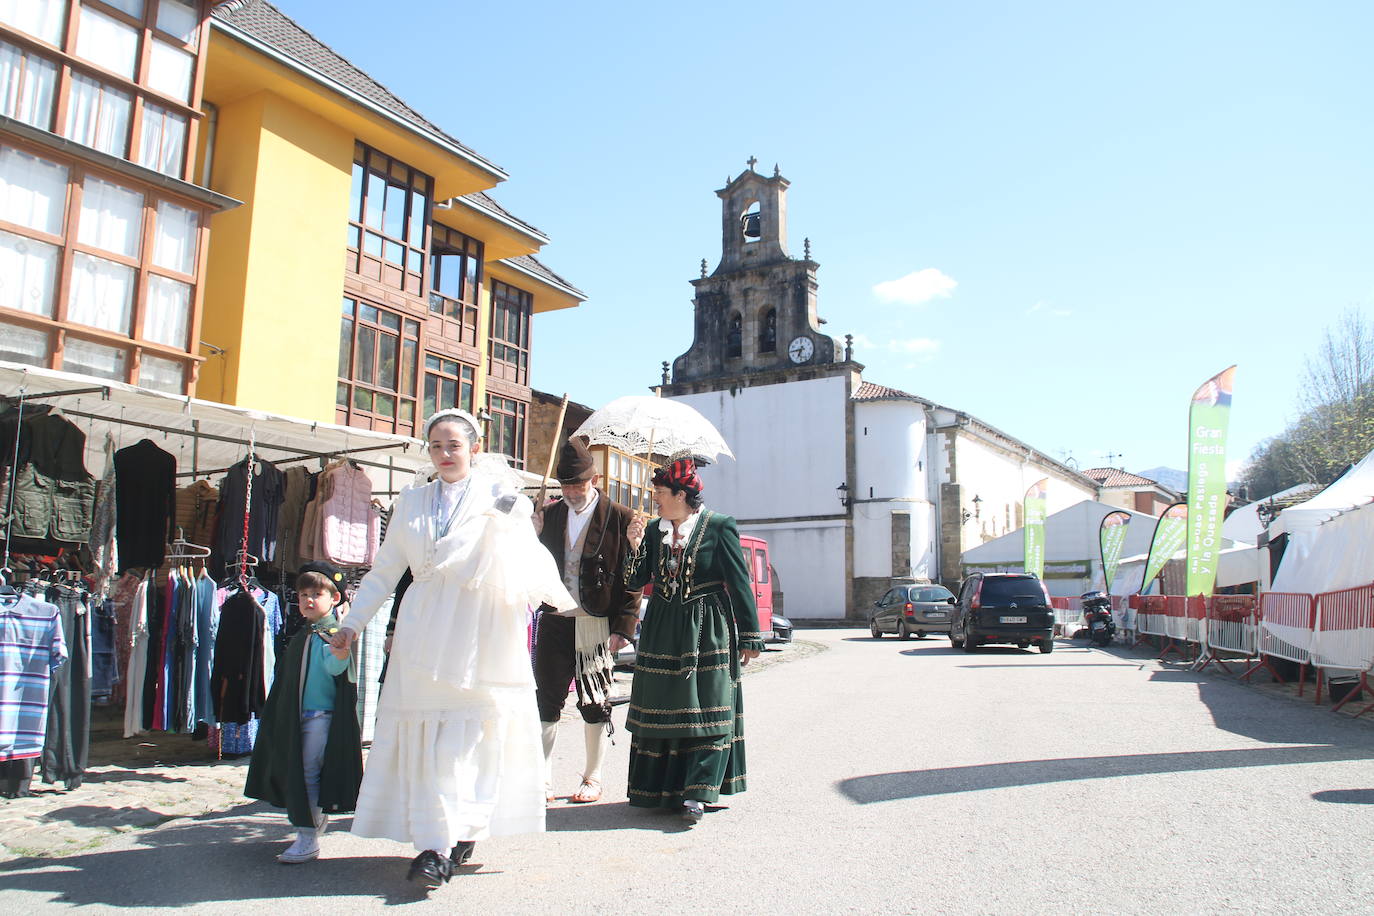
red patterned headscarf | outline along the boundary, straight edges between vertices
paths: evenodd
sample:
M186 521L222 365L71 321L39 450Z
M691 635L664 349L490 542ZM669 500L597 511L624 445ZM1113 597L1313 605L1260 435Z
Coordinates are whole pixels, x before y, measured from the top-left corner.
M651 481L654 486L666 486L675 490L684 489L694 494L700 494L703 488L702 481L696 473L696 464L689 456L673 461L665 467L659 468L654 474Z

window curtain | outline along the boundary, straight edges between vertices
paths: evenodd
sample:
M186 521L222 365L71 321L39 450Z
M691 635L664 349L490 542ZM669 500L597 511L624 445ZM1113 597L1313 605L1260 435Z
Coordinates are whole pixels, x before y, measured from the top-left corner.
M18 30L56 46L61 46L64 24L64 14L68 0L0 0L0 21L12 26Z
M84 181L80 211L78 237L80 243L133 258L138 256L142 231L143 197L141 193L89 175Z
M192 288L190 284L151 274L148 278L148 289L144 307L143 337L150 341L180 348L186 348L189 329L190 305Z
M195 211L162 200L158 205L157 210L152 263L156 266L186 274L194 274L196 261L199 218Z
M138 30L92 8L83 5L80 10L75 52L77 56L128 79L134 79L138 55Z
M59 253L59 249L55 246L0 230L0 306L52 318L54 314L53 292Z
M68 171L66 167L16 149L0 146L0 218L51 235L61 235L67 194Z
M189 102L194 65L194 57L186 52L154 39L151 49L147 81L147 85L156 91L185 103Z
M184 366L179 362L150 355L145 352L141 359L138 384L143 387L174 394L184 394L185 381Z
M144 104L140 144L140 163L172 177L181 177L184 151L187 133L187 119L182 116L149 102Z
M0 108L5 115L46 131L51 128L57 73L56 64L40 56L28 53L11 44L0 42Z
M68 104L68 115L64 133L68 138L112 155L123 157L126 149L132 102L129 95L85 76L74 73L72 80L72 88Z
M132 303L136 272L133 268L77 251L73 258L70 296L68 303L68 317L71 321L124 334L131 333Z
M49 362L50 348L50 338L48 333L30 328L0 322L0 360L22 363L39 366L47 366Z
M67 335L64 346L62 370L120 381L127 380L127 351L117 348L98 344Z

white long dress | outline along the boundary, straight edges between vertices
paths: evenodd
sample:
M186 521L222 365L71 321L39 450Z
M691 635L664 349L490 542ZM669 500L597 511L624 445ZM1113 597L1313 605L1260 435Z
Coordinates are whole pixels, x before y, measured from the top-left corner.
M438 481L401 493L372 569L360 585L343 626L361 633L408 567L415 578L403 599L352 829L353 834L412 843L417 850L448 851L456 842L544 830L545 810L542 744L527 644L528 608L546 602L565 609L576 604L563 586L551 556L538 541L530 523L531 501L519 495L508 513L496 508L498 499L509 493L497 478L476 471L456 485ZM437 537L455 502L458 508L447 534Z

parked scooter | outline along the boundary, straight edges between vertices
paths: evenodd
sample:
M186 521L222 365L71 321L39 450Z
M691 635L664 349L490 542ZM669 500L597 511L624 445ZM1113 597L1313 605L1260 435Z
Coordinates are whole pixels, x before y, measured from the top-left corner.
M1107 646L1112 642L1117 628L1112 614L1110 597L1100 591L1091 591L1081 596L1086 638L1100 646Z

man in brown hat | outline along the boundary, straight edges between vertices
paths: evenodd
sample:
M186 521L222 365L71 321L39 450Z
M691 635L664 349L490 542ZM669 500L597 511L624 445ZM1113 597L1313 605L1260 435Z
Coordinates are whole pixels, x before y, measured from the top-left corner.
M635 639L639 593L626 591L621 573L628 543L625 535L633 513L599 491L595 464L582 439L574 437L563 446L555 473L562 489L562 499L547 508L537 522L540 540L552 554L570 594L580 602L575 610L562 613L544 605L538 617L534 653L534 670L546 765L546 797L552 800L550 759L570 681L576 681L578 709L584 720L586 763L580 787L570 800L581 803L598 801L601 795L601 764L610 727L610 691L615 653Z

